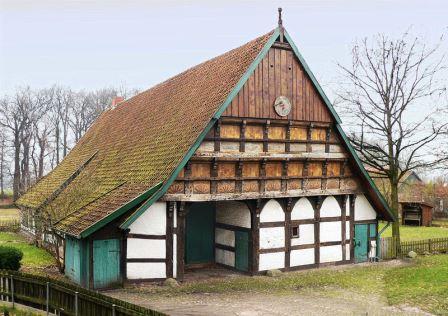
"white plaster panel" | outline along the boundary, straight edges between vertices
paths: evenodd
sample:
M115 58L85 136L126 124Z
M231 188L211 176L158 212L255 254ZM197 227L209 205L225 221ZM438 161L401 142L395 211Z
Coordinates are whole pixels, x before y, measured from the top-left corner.
M345 206L346 216L350 216L350 199L352 198L348 197L347 196L347 200Z
M166 268L165 263L127 263L127 268L126 274L128 279L143 279L162 278L166 278Z
M251 216L250 211L246 204L242 202L232 201L223 201L216 203L216 222L226 224L242 227L249 228L251 227Z
M259 271L263 271L273 269L277 269L284 268L285 254L284 252L277 252L275 253L270 253L260 254L259 261Z
M340 221L337 221L333 222L321 222L320 225L320 242L340 241L342 237L342 225Z
M315 253L314 248L310 248L308 249L292 250L290 254L290 266L295 266L313 264L315 263Z
M177 234L173 234L173 277L176 278L177 276Z
M320 217L332 217L341 216L341 209L335 197L331 196L327 196L329 197L326 197L322 204L320 211Z
M350 223L348 220L346 223L346 240L350 240Z
M219 263L234 267L235 265L235 252L225 250L217 248L215 250L215 259L217 263Z
M176 228L177 226L177 203L174 204L173 219L173 227Z
M369 258L375 258L376 256L376 242L375 240L371 240L370 243L370 247Z
M276 200L270 199L263 208L260 215L260 222L270 222L283 221L285 220L285 216L282 207Z
M314 218L314 210L311 203L310 202L307 198L303 197L304 198L300 198L294 206L294 207L291 213L291 220L311 219Z
M233 231L228 230L219 228L216 228L215 233L215 242L220 244L229 246L234 247L235 245L235 232Z
M153 240L147 239L127 238L127 258L165 258L166 254L166 249L165 240Z
M260 245L260 249L264 249L275 248L284 247L285 245L285 236L284 227L272 227L270 228L260 228L259 239Z
M130 226L130 233L140 234L163 235L166 233L166 202L157 202L152 205L139 217Z
M301 224L303 225L299 225L299 238L291 238L291 245L298 245L313 244L315 239L314 238L314 224Z
M346 260L350 260L350 244L346 244L345 246L346 256Z
M335 245L333 246L328 246L320 247L320 263L341 261L342 259L342 246L340 245Z
M357 195L355 202L355 221L362 220L371 220L376 219L376 212L363 194L359 194L361 195Z

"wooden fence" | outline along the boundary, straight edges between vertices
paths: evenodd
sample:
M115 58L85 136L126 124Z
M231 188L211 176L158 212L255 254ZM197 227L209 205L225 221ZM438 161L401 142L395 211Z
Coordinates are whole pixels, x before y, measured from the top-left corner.
M414 251L418 254L431 253L444 253L448 252L448 238L437 238L421 240L410 241L406 241L398 242L398 239L394 237L386 237L380 239L379 248L379 258L384 260L404 257L407 256L410 251Z
M20 220L18 219L1 219L0 222L0 232L16 232L20 230Z
M68 283L33 275L9 271L0 270L0 300L10 302L14 305L16 303L40 309L52 314L58 315L83 316L113 316L146 315L157 316L165 314L139 306L100 294Z

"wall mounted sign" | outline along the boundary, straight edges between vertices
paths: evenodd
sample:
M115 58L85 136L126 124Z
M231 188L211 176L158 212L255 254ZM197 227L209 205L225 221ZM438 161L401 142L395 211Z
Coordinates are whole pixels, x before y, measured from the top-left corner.
M290 113L292 106L290 101L287 97L283 96L278 96L280 97L277 97L274 103L274 108L276 112L278 115L283 117L288 115Z

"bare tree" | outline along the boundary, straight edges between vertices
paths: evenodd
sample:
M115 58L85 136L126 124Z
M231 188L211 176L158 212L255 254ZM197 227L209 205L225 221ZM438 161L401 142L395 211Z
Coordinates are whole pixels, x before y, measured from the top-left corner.
M398 188L399 182L405 173L411 170L432 168L447 160L448 157L439 155L441 146L445 141L448 124L448 119L445 95L446 88L440 78L445 70L444 63L444 56L440 56L440 44L429 48L417 38L412 38L406 32L401 38L394 40L384 35L378 35L372 40L365 39L355 45L352 51L352 64L348 66L339 65L346 81L338 94L341 103L350 115L352 132L349 137L364 164L375 170L390 183L389 199L391 208L397 217L399 204L398 197ZM399 238L399 222L393 224L393 235Z
M0 129L0 200L5 198L5 186L6 174L7 166L6 168L7 159L7 155L6 134L4 130L5 129Z

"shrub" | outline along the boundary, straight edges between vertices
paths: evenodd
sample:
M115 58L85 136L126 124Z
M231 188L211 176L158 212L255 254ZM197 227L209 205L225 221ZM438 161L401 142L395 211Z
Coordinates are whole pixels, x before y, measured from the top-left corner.
M23 253L21 250L14 248L10 247L0 246L0 269L14 270L17 271L20 269L21 264L20 262L23 257Z

